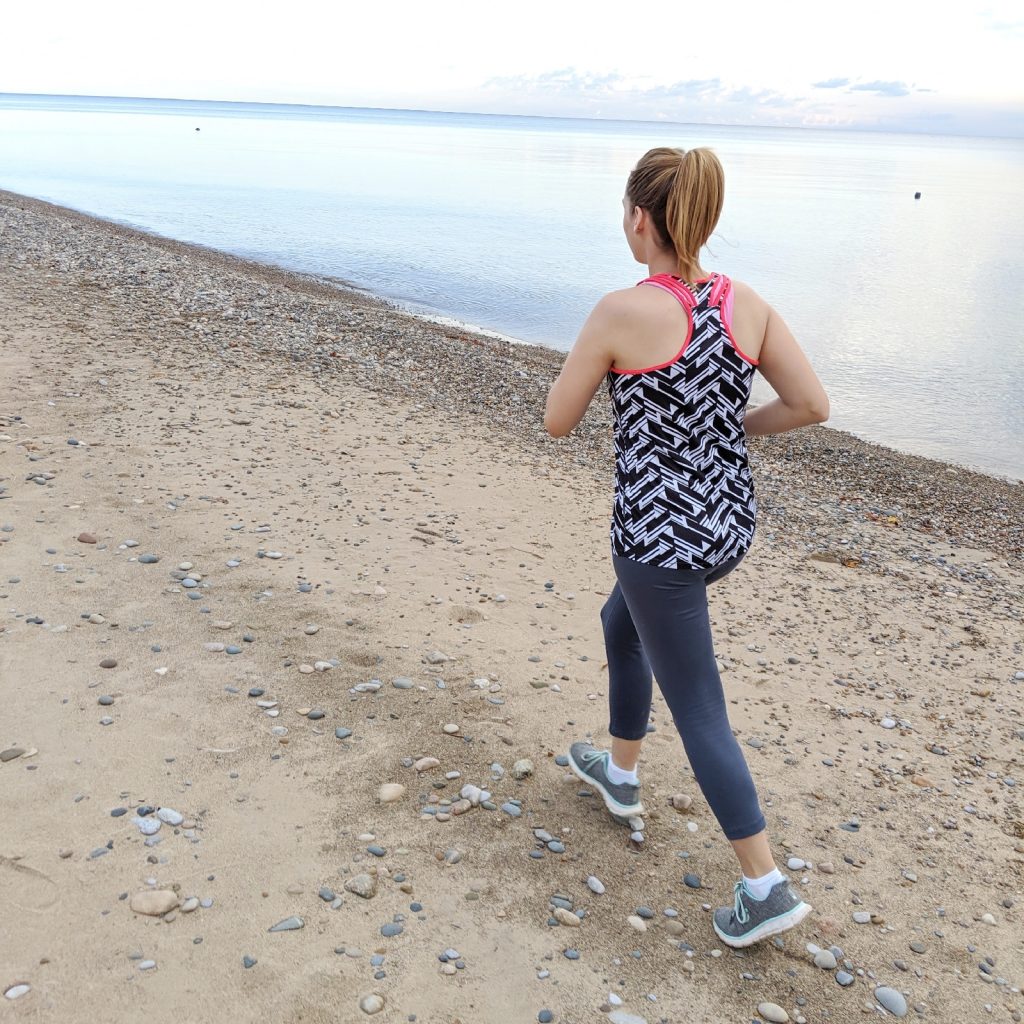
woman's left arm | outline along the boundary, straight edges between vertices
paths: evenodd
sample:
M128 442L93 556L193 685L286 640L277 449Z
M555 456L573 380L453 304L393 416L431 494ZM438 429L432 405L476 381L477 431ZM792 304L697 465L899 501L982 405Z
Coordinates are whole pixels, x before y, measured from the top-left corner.
M583 418L593 397L614 361L609 341L615 328L615 321L621 314L621 302L613 292L600 301L589 316L548 395L543 425L552 437L561 437L570 433Z

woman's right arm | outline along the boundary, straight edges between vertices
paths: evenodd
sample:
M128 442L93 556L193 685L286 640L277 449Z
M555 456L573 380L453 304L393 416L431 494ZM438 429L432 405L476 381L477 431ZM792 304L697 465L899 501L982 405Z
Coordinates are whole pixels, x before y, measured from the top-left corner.
M829 401L826 393L804 353L781 316L769 306L763 342L758 356L759 362L758 368L779 397L746 413L744 424L746 436L756 436L781 433L811 424L825 422L829 416Z

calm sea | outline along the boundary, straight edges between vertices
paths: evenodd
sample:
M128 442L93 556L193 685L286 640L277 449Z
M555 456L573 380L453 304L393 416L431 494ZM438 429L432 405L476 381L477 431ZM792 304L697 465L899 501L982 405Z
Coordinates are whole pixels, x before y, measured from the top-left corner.
M831 394L834 425L878 443L1020 479L1024 476L1024 336L1020 311L1024 294L1024 140L642 123L208 102L0 96L0 186L151 231L293 269L335 277L416 308L566 351L597 298L644 276L621 238L621 194L629 168L650 145L714 146L726 169L728 199L704 266L746 280L768 298L790 324ZM771 394L762 380L756 397Z

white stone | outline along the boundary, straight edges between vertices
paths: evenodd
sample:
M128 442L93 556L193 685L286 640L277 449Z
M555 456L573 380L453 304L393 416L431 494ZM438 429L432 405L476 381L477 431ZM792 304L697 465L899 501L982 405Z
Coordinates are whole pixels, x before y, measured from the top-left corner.
M627 918L627 923L634 929L639 932L647 932L647 924L642 918L637 915L629 915Z
M587 878L587 884L591 891L599 895L605 893L605 885L595 876L592 875Z
M449 735L453 735L459 732L460 728L458 724L454 723L448 723L443 726L443 732Z
M178 826L183 822L184 816L178 811L168 807L160 807L156 813L160 821L172 826Z
M130 908L133 912L149 916L161 916L178 906L178 895L171 890L145 890L132 895L129 902Z
M773 1022L773 1024L785 1024L790 1021L790 1017L787 1011L776 1004L769 1002L761 1002L757 1008L759 1015L767 1021Z
M161 821L153 817L147 817L143 818L137 816L132 819L133 823L137 825L142 834L148 836L154 835L161 827Z
M406 789L404 785L396 783L388 783L380 786L378 793L378 798L381 803L390 803L398 801L405 795Z
M30 985L22 983L11 986L11 987L5 990L5 997L12 1000L22 997L30 991Z
M371 993L361 997L359 1004L361 1010L368 1015L373 1015L383 1010L385 1003L384 997L376 993Z
M612 1024L648 1024L646 1018L620 1009L614 1009L608 1016L608 1021Z

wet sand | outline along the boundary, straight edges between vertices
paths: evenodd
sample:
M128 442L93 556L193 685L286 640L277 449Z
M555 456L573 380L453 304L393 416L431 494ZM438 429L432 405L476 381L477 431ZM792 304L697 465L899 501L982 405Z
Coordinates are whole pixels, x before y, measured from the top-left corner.
M877 984L904 992L909 1017L955 1021L1021 1020L1024 702L1024 487L878 447L823 427L751 443L761 516L754 550L710 599L731 719L761 792L774 845L816 911L800 929L737 955L716 941L708 909L730 900L734 861L694 783L663 701L657 698L641 767L646 811L639 843L556 760L575 738L607 739L606 675L598 612L613 581L608 554L611 453L607 407L600 397L576 436L555 442L542 432L542 404L562 356L422 321L329 282L278 271L0 192L0 771L0 1018L23 1021L319 1021L530 1022L547 1008L555 1021L750 1021L770 1001L795 1020L848 1022L875 1012ZM841 949L837 969L815 967L807 944ZM168 894L149 909L139 899L146 890Z

